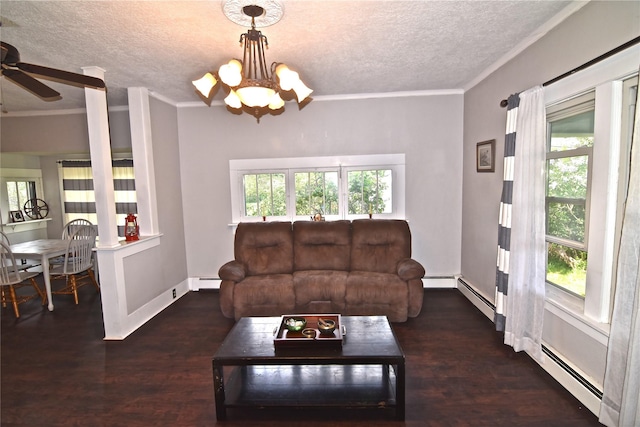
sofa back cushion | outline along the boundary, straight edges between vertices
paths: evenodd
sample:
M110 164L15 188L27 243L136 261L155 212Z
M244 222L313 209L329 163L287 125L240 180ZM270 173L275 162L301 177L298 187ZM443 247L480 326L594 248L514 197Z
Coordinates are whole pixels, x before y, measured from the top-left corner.
M364 271L384 273L396 273L397 264L399 260L411 257L411 236L408 224L405 220L378 220L365 219L352 221L351 271Z
M322 221L296 221L293 225L294 247L294 271L313 270L325 270L348 271L350 267L351 231L350 221L341 220L328 222Z
M236 231L234 249L235 259L244 264L247 270L247 275L278 274L291 274L293 270L293 249L292 226L290 222L258 222L254 223L239 223Z

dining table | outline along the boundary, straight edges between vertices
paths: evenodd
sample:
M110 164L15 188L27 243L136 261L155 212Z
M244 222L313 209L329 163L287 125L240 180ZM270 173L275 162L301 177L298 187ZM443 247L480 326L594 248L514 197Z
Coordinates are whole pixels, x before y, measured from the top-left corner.
M42 266L44 281L48 304L49 311L53 311L54 307L52 299L51 286L51 282L49 272L49 260L56 257L63 256L68 249L68 239L40 239L36 240L13 244L10 247L16 259L40 260Z

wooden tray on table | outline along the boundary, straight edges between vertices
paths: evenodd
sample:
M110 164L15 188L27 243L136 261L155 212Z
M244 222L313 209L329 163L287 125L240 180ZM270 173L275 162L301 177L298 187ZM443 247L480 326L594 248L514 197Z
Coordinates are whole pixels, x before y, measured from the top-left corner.
M274 334L274 345L276 350L280 349L299 348L342 348L343 336L347 333L341 321L341 314L291 314L281 316L279 325ZM310 337L303 334L302 331L289 331L284 322L291 318L303 318L307 321L304 329L311 329L315 331L315 335ZM331 333L320 333L318 326L318 318L326 320L333 320L336 324L335 330Z

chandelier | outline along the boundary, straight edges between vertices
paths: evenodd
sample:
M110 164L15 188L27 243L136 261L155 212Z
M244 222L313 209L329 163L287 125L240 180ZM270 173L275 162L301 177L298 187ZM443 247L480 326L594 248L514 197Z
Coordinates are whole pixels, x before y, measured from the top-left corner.
M269 26L281 18L283 9L277 8L275 13L267 14L262 6L254 4L249 4L242 7L242 15L235 15L223 6L225 13L229 19L237 23L242 23L250 17L251 28L245 33L240 35L240 43L243 48L243 60L233 59L220 67L218 71L208 72L201 78L192 82L196 89L208 106L215 94L214 88L220 81L227 94L224 100L228 110L236 114L240 114L244 111L252 115L259 121L261 116L268 114L278 114L284 111L285 100L296 98L300 108L310 101L309 96L313 91L304 84L297 73L282 63L273 63L268 68L265 57L265 48L269 48L267 37L257 30L255 21L257 17L265 17ZM251 0L256 4L260 0Z

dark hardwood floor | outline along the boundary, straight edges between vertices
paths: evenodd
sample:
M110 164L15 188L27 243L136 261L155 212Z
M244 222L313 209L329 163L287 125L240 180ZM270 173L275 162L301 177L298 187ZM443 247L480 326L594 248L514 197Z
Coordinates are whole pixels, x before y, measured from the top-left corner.
M56 311L48 313L35 300L21 306L22 318L15 320L10 306L1 310L1 397L0 418L2 426L216 426L212 379L211 357L234 322L221 316L216 291L190 292L123 341L104 341L99 294L89 287L82 287L80 306L74 306L71 298L55 297ZM502 337L493 330L493 324L456 290L426 290L424 308L420 316L405 323L393 325L407 357L407 402L405 423L381 415L375 410L367 412L356 410L320 414L295 411L230 411L228 420L216 424L228 426L402 426L582 426L599 425L596 418L533 361L502 344Z

